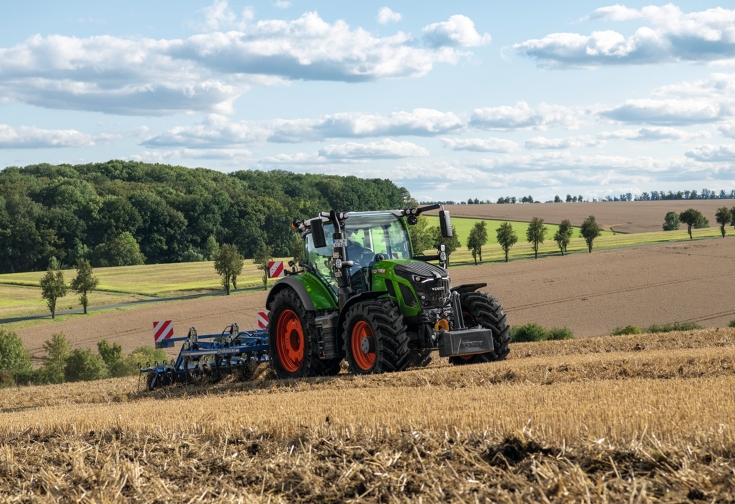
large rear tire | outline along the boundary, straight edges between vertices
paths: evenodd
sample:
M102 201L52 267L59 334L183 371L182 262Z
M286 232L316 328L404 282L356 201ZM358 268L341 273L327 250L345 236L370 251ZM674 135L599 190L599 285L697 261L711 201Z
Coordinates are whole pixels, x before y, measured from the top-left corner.
M374 374L386 372L401 371L407 367L410 353L408 346L409 340L403 318L395 304L389 300L373 299L360 302L349 308L342 329L345 344L344 348L350 371L355 374Z
M270 322L268 326L270 362L278 378L297 378L335 374L334 369L337 362L342 359L326 361L321 361L319 357L317 339L317 331L314 312L306 311L298 295L291 289L284 289L274 298L269 315Z
M504 312L503 307L492 295L482 292L461 293L460 300L465 326L470 327L479 325L492 330L495 348L495 353L488 353L465 356L453 356L449 359L451 364L460 365L491 362L505 359L509 353L510 333L510 327L507 323L507 316Z

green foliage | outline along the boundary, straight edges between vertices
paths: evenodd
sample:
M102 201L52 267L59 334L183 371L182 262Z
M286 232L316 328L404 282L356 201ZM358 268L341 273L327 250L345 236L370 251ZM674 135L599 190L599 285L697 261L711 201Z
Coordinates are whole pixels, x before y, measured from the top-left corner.
M735 319L734 319L729 322L728 327L735 328Z
M181 254L181 262L198 262L205 261L204 255L193 248L189 248Z
M43 358L42 374L44 378L43 381L47 383L63 383L65 379L67 360L69 356L69 344L63 332L58 334L54 334L50 340L46 340L43 345L46 354Z
M5 388L12 387L16 385L14 373L8 370L0 370L0 389Z
M695 222L693 226L694 229L702 229L709 228L709 220L703 215L701 215Z
M440 226L437 226L430 228L431 244L432 248L437 249L443 244L445 248L448 257L458 248L460 247L460 241L454 225L452 225L452 237L449 238L442 236ZM449 264L449 258L446 263Z
M487 225L485 221L479 221L474 224L470 232L467 242L468 249L471 251L476 266L478 257L481 262L482 260L482 246L486 244L488 240Z
M726 207L722 207L717 210L715 215L717 224L720 224L720 228L723 239L726 235L726 231L725 227L733 221L733 215L731 210Z
M628 325L624 327L618 327L614 329L610 334L614 336L622 335L641 334L643 331L636 326L632 325Z
M95 247L92 255L93 261L96 266L124 266L144 264L145 258L141 251L138 243L133 235L129 232L125 231L118 236Z
M84 314L87 314L88 298L88 292L95 290L99 284L99 280L93 276L93 270L91 265L87 259L82 258L78 259L76 267L77 273L76 277L72 280L70 286L78 294L80 294L79 300L82 305L84 310Z
M563 340L574 339L573 333L571 329L565 327L559 328L555 327L548 330L547 335L547 340Z
M548 228L544 224L544 220L534 216L528 226L526 233L527 241L533 245L535 259L537 258L539 245L544 243L546 232L547 234Z
M654 324L648 327L645 331L647 333L661 333L677 331L686 331L698 329L703 329L703 327L693 322L685 322L683 323L675 322L667 324L661 326Z
M128 357L123 357L122 352L122 347L116 342L111 346L105 339L97 343L98 351L108 370L109 376L114 377L119 377L131 375L137 373L137 367L136 362Z
M100 355L92 353L91 349L73 349L70 353L66 360L65 377L66 381L88 381L106 378L110 375L103 359Z
M417 219L417 224L408 227L409 234L413 250L414 255L422 255L424 251L432 247L432 243L433 237L432 230L429 225L429 221L424 215L419 215ZM416 204L413 205L415 208Z
M679 216L676 212L670 211L665 216L665 220L663 226L663 231L671 231L678 230L680 226L680 220Z
M309 219L322 210L357 211L403 208L409 192L386 179L362 179L352 176L298 174L277 170L269 171L245 170L229 174L205 169L114 160L102 163L56 166L45 164L5 168L0 175L0 273L44 270L50 257L55 256L64 264L75 264L79 258L89 259L94 266L134 263L109 244L127 232L138 244L140 256L150 263L169 263L196 259L192 251L213 260L215 250L207 247L210 237L216 242L235 244L245 257L252 258L262 245L270 246L277 257L287 256L293 243L292 219Z
M136 348L127 359L136 369L138 365L145 366L149 363L153 365L156 361L161 362L167 359L167 355L163 349L157 349L151 346L142 346Z
M205 256L206 260L210 261L214 261L215 257L219 254L220 247L213 235L210 235L207 239L205 249Z
M684 211L679 214L679 220L687 225L687 230L691 240L693 239L692 234L692 228L698 223L702 223L702 219L706 220L702 214L698 210L690 208Z
M508 262L509 249L518 241L517 235L511 224L508 222L504 222L496 230L497 243L499 243L505 254L505 261Z
M516 326L511 328L511 342L534 342L550 340L557 340L574 339L573 333L570 329L565 327L561 328L553 328L548 330L539 324L534 323L530 323L522 326Z
M31 363L30 354L24 347L21 339L13 332L9 332L0 328L0 370L6 370L12 373L27 371L32 370Z
M222 277L222 284L228 296L230 293L230 287L231 283L236 287L236 278L242 271L244 261L236 246L237 245L225 244L220 247L219 254L215 257L214 264L215 271Z
M40 285L42 293L42 297L46 300L48 307L52 315L52 320L55 316L56 306L58 298L64 297L67 292L67 287L65 283L63 272L59 270L59 263L53 256L49 262L49 267L46 273L40 281Z
M565 253L573 235L573 228L570 221L567 218L560 223L559 227L554 236L555 241L559 247L562 255Z
M585 219L580 229L580 234L585 240L588 246L588 249L591 254L592 251L593 243L595 239L602 233L598 225L594 216L590 215L587 219Z
M268 281L269 275L269 271L268 264L273 258L273 253L271 248L264 245L257 253L254 258L254 264L257 265L257 269L263 271L263 275L262 279L264 288L264 290L267 290Z

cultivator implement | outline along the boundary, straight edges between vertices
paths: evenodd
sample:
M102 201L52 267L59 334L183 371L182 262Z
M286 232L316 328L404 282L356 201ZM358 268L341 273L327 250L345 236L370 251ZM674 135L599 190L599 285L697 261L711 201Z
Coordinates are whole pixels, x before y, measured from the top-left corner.
M179 337L174 336L171 321L154 322L154 336L156 349L173 347L175 343L182 342L182 347L176 360L157 362L152 365L147 362L145 367L140 367L140 376L147 375L146 383L149 390L153 390L157 387L171 385L175 383L188 383L207 376L216 379L227 373L240 372L246 379L255 364L268 361L268 334L265 328L249 331L240 331L237 323L231 324L220 334L198 334L195 327L190 328L187 336Z

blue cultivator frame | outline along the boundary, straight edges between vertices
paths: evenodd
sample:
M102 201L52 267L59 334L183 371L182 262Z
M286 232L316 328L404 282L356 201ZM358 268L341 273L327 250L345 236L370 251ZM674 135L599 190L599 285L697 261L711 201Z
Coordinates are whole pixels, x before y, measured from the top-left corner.
M175 342L184 342L176 361L150 364L140 368L140 374L147 374L147 385L149 390L176 383L189 383L193 379L208 375L217 378L224 372L231 372L238 369L247 374L249 364L268 361L268 330L239 331L238 324L234 323L219 334L198 335L195 327L190 328L188 335L184 337L171 337L156 343L156 348L173 347Z

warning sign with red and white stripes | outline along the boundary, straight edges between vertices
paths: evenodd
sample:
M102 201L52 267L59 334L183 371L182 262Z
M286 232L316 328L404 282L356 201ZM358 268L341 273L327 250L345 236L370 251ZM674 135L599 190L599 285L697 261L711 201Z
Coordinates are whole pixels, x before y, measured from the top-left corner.
M258 312L258 328L261 329L266 329L269 322L269 318L267 313L265 312Z
M284 276L284 266L283 261L272 261L268 263L269 271L269 278L275 278L279 277Z
M156 343L161 342L173 336L174 332L173 324L171 320L167 320L165 321L157 321L153 322L154 334L154 339Z

